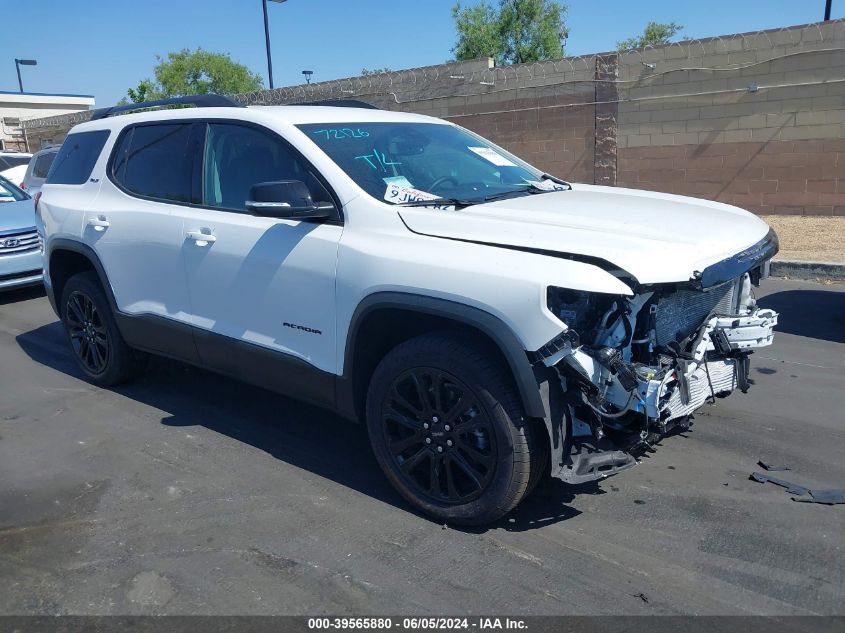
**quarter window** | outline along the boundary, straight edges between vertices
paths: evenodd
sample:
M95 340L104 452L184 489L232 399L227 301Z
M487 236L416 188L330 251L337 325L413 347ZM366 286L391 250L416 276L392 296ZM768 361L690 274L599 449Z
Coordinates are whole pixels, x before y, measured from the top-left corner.
M109 135L109 130L98 130L89 132L81 132L68 135L55 158L47 176L47 184L56 184L79 185L87 181Z
M115 153L112 169L113 178L129 192L145 197L169 201L187 203L191 202L193 156L193 143L191 137L192 124L169 124L136 126L125 133Z

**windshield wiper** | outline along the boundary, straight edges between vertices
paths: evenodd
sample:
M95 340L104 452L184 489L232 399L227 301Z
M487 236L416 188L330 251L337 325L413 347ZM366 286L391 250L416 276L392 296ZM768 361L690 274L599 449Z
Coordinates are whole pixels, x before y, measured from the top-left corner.
M564 191L560 189L550 189L527 183L523 188L492 194L479 199L441 198L426 200L418 200L401 203L397 203L393 206L408 207L453 206L457 208L461 208L518 196L522 194L526 194L531 195L559 191ZM543 173L540 177L540 181L548 180L556 184L566 186L568 190L572 189L570 183L551 175Z
M518 189L488 195L483 198L484 202L488 202L505 199L523 194L528 194L530 195L571 190L571 185L567 182L553 176L546 174L542 174L541 180L548 180L556 184L562 185L567 187L567 189L551 189L539 186L535 184L527 183L525 187Z
M418 200L394 204L394 206L401 207L419 207L442 206L453 206L457 208L461 208L477 204L481 201L455 198L435 198L437 199L425 200Z
M552 175L546 173L542 173L540 180L549 180L557 184L563 185L571 189L571 185L570 183Z

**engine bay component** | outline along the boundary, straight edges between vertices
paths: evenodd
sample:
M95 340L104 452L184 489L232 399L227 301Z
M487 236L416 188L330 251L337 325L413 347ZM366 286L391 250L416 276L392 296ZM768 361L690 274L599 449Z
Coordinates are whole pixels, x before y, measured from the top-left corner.
M548 309L568 327L560 337L543 347L542 359L535 352L535 360L556 371L567 403L570 450L562 455L560 478L580 482L609 475L631 465L617 453L628 453L633 446L647 447L674 425L687 424L695 412L706 403L749 388L749 358L753 351L771 344L779 315L772 310L758 308L752 292L751 278L747 273L736 279L704 289L684 284L662 287L641 287L634 296L613 296L550 288L547 293Z
M591 350L586 350L588 354L592 355L597 361L611 372L617 378L624 389L630 392L638 385L638 378L636 372L623 360L621 352L617 348L604 347Z

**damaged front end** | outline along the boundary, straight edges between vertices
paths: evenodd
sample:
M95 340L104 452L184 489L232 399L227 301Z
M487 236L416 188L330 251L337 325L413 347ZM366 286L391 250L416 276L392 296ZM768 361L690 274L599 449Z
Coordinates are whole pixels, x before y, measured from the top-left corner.
M634 465L638 455L674 427L689 427L691 415L705 403L726 396L737 388L746 393L749 387L749 358L755 349L771 345L778 313L757 307L751 287L767 274L768 260L728 280L716 279L705 288L700 275L686 283L638 287L634 296L611 296L552 287L548 289L548 308L568 327L562 334L531 355L548 413L547 422L552 444L552 475L569 483L581 483L609 476Z

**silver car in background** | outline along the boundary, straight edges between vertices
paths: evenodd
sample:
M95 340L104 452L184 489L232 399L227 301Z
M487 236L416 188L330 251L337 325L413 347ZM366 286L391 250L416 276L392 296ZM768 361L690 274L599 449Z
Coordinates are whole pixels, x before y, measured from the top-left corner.
M6 179L0 176L0 291L20 287L43 283L43 258L41 242L36 230L34 204L33 200L29 195Z
M46 180L48 173L61 146L55 146L41 150L33 155L28 164L21 186L30 196L34 197L40 191L42 186Z

